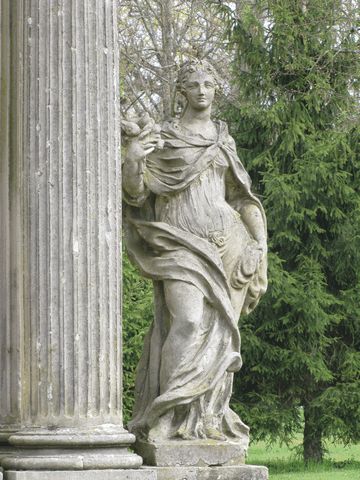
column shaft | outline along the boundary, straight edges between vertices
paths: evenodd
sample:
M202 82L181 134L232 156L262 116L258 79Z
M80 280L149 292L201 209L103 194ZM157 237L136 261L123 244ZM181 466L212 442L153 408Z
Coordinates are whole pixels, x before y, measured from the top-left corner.
M139 465L142 459L125 451L135 438L124 430L122 420L121 348L121 175L119 125L119 83L116 0L59 0L52 2L45 0L2 1L2 22L10 34L7 47L4 42L6 33L2 34L1 53L2 101L5 130L1 135L1 145L6 153L0 164L1 224L6 226L1 232L0 323L1 368L0 435L15 447L61 449L40 458L37 452L28 450L27 454L4 458L3 463L6 468L55 468L119 468ZM93 449L90 456L85 451L90 445Z

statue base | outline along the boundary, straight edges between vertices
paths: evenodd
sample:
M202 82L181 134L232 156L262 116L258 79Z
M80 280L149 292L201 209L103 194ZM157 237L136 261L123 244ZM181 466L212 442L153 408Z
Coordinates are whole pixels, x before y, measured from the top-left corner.
M110 470L98 470L68 471L53 471L49 470L45 471L10 471L4 472L4 480L157 480L156 471L140 468L138 469Z
M208 466L222 466L245 465L246 448L243 444L227 441L221 442L214 440L207 439L191 440L168 440L162 443L153 443L138 439L135 444L135 450L143 459L145 465L158 466L158 467L189 466L205 467Z
M268 480L269 477L267 468L262 466L246 465L238 465L236 466L224 466L202 467L152 467L157 474L157 480Z
M144 467L134 470L110 470L106 471L102 470L74 471L6 471L4 480L268 480L268 470L266 467L250 465L238 465L236 466L191 467Z

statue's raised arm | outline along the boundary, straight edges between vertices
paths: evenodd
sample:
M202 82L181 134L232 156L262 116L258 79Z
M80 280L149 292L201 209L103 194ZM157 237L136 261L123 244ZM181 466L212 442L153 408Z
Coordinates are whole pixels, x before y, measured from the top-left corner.
M160 134L161 129L148 114L145 114L136 121L130 121L124 120L121 122L122 132L122 136L125 137L126 149L125 159L122 170L123 186L127 201L131 204L140 205L144 202L147 196L148 192L144 182L144 173L146 165L146 159L156 148L161 149L163 145Z

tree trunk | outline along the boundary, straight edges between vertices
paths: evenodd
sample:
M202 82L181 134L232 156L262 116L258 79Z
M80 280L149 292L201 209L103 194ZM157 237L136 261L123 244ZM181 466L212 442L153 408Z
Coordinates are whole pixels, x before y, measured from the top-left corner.
M174 68L174 45L173 41L174 37L173 24L173 18L174 4L173 0L162 0L161 3L162 47L163 47L162 57L163 77L167 80L164 82L163 99L163 110L164 118L167 120L171 118L173 114L174 89L175 81L173 72Z
M304 419L305 425L304 425L303 448L303 457L305 463L313 462L320 463L323 461L323 455L322 430L319 424L320 415L318 410L310 405L304 405Z

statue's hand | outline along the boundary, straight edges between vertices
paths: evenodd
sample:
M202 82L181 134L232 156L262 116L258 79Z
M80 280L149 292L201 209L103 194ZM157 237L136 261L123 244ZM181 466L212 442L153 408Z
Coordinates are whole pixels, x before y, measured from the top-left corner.
M259 251L260 257L261 259L265 257L267 253L267 244L266 239L263 240L258 240L255 248Z
M141 162L151 153L156 149L163 149L164 143L161 137L161 127L146 113L139 118L136 118L130 121L124 119L121 121L122 137L125 141L126 153L126 159L136 163Z
M230 282L233 287L239 289L251 282L258 272L262 261L266 254L267 250L266 241L257 241L253 240L248 243L243 252L232 273Z
M146 156L152 153L155 149L159 141L160 134L156 135L147 130L143 130L139 135L130 139L127 145L126 159L135 162L140 162L144 160Z

